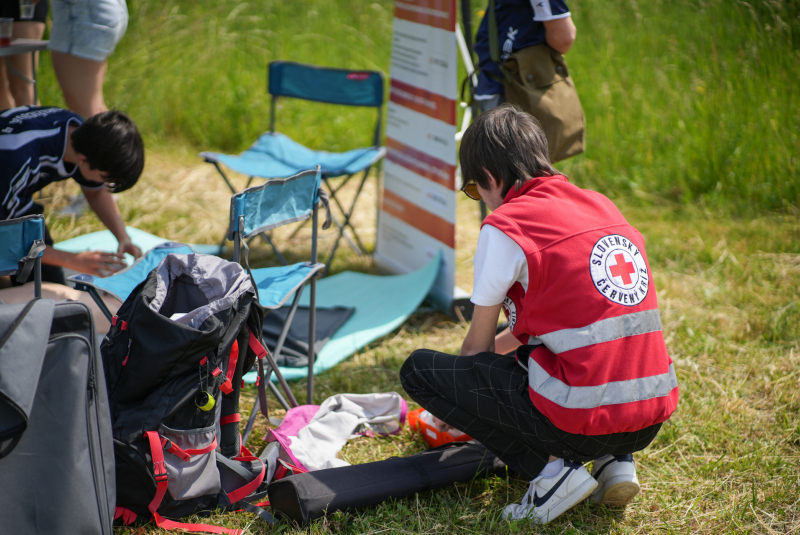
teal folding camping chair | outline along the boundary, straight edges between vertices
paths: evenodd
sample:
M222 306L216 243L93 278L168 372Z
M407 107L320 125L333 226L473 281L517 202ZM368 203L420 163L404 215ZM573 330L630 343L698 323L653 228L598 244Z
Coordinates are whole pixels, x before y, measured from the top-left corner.
M281 307L293 296L285 322L274 348L269 348L275 360L279 360L303 291L306 286L310 287L307 403L313 404L313 374L316 320L316 278L326 265L317 262L317 242L318 208L321 198L321 171L319 166L314 170L304 171L290 178L268 180L264 184L246 189L231 198L229 237L234 242L234 261L241 261L243 248L245 265L252 278L260 304L269 312ZM312 221L312 236L309 262L301 262L292 265L251 269L249 265L247 239L281 226L308 219ZM264 402L257 399L243 437L248 435L259 407L265 412ZM262 378L260 370L259 380L270 384L269 369ZM327 219L323 229L330 223Z
M180 243L168 242L152 248L148 251L127 268L107 277L98 277L86 274L71 275L67 280L73 283L76 289L88 292L109 321L114 322L113 316L100 295L100 290L107 293L123 303L134 290L138 284L145 280L150 272L159 265L168 254L196 254L190 246ZM291 402L287 402L275 385L271 383L268 386L273 394L282 406L287 410L297 405L286 382L278 371L277 376ZM268 360L273 358L268 356Z
M214 165L233 193L235 189L223 170L220 163L235 171L250 177L246 187L250 185L255 177L269 179L290 177L317 165L321 167L322 177L333 201L342 213L343 221L333 220L339 230L325 265L330 266L340 241L343 237L357 254L362 254L366 250L350 220L371 168L385 156L386 148L380 146L381 122L384 100L384 79L382 73L375 71L359 71L329 68L283 61L274 61L269 64L269 80L268 89L271 96L270 130L264 134L249 148L238 156L207 152L199 154L208 162ZM275 130L276 103L281 96L329 104L376 108L377 118L371 140L372 146L341 152L316 151L308 148ZM362 173L357 190L347 209L337 197L337 193L355 176ZM263 235L284 265L286 261L267 235ZM335 189L329 179L345 176ZM348 227L353 239L344 233Z
M41 298L41 258L45 249L44 236L44 219L40 214L13 219L0 221L0 276L11 275L16 277L17 282L24 283L29 277L32 269L34 272L34 298Z

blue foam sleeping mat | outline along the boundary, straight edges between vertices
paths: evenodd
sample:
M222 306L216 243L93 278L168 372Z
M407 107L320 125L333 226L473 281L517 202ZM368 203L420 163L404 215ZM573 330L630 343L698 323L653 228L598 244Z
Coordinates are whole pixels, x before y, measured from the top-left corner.
M109 230L105 230L87 234L63 241L55 244L53 248L73 253L88 251L117 252L118 248L118 241ZM172 241L148 233L133 227L126 227L126 231L132 242L144 252L148 251L154 247ZM201 245L191 244L192 249L197 253L206 254L219 254L219 245ZM126 254L124 260L127 265L132 264L134 259L131 255Z
M438 255L419 270L403 275L381 276L352 272L343 272L317 281L316 305L321 308L339 306L355 308L355 312L320 350L314 365L314 375L333 367L366 345L398 328L417 309L429 292L438 274L442 255ZM294 368L280 367L281 372L286 380L296 380L307 376L307 367ZM245 382L252 384L256 379L256 372L250 372L244 376ZM301 297L301 306L309 306L308 288Z

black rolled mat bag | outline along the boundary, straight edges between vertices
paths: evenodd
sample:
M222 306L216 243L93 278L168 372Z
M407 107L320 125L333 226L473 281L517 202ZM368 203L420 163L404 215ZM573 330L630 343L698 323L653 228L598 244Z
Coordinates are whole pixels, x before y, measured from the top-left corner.
M25 304L0 306L0 532L12 534L51 533L111 534L115 502L114 455L103 371L97 348L93 318L88 308L81 303L38 299Z
M270 504L273 509L298 523L305 524L324 515L338 511L353 510L378 504L391 498L399 499L423 491L440 488L503 472L506 466L480 443L449 443L405 458L394 457L382 461L314 471L290 476L269 484L268 491Z
M260 339L263 310L258 303L249 277L240 265L211 256L196 254L170 254L134 289L119 310L101 347L108 388L116 463L117 505L115 515L127 524L152 518L159 527L238 534L237 530L199 524L181 524L172 520L216 510L247 509L272 522L272 515L249 504L265 492L262 486L266 471L262 462L242 447L239 431L239 395L243 373L266 353Z

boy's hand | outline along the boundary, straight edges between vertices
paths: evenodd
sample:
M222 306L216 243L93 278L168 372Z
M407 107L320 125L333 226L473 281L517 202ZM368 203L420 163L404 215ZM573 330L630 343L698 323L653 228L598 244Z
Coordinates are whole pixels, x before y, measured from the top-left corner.
M135 259L137 259L142 256L142 251L129 240L119 242L119 246L117 254L121 259L125 253L131 254Z
M97 251L88 251L75 254L71 262L66 266L82 273L104 277L114 273L127 266L120 255L113 253L108 253Z

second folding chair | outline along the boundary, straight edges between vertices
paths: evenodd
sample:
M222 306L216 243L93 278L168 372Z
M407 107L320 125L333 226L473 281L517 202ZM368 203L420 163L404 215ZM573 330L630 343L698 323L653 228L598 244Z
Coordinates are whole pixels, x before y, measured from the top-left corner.
M255 177L269 179L289 177L319 164L323 178L333 201L342 213L343 221L333 220L338 228L338 234L325 264L330 265L340 241L343 237L358 254L363 254L365 248L351 222L356 203L372 167L386 155L386 148L380 146L381 119L384 101L384 78L380 72L329 68L284 61L274 61L269 64L269 92L271 96L270 130L259 138L250 148L237 156L208 152L199 154L208 162L213 163L233 193L235 189L219 164L250 177L248 187ZM373 145L344 152L332 152L312 150L276 131L276 101L282 97L286 97L329 104L376 108L377 117L370 141ZM347 209L336 195L349 180L360 173L361 177L355 194ZM330 179L337 177L345 177L335 188ZM286 263L277 247L269 241L281 261ZM345 232L349 227L352 239Z
M310 289L308 375L307 404L313 404L313 374L316 320L316 278L326 265L317 262L317 242L318 208L320 200L321 171L318 165L315 170L304 171L290 178L270 180L261 185L249 188L231 197L230 218L228 237L234 244L234 261L241 261L244 248L244 262L256 288L259 301L267 311L280 308L292 297L292 303L285 323L274 348L270 348L275 360L279 360L284 342L298 307L303 290L307 285ZM281 226L311 218L312 226L309 261L284 266L250 269L249 264L247 239ZM244 437L247 437L258 408L254 407ZM267 371L263 381L268 381L271 371Z
M44 218L40 215L32 215L10 220L0 221L0 276L7 275L16 276L18 283L23 283L28 280L32 269L34 274L34 298L41 298L41 258L45 249L44 236Z

